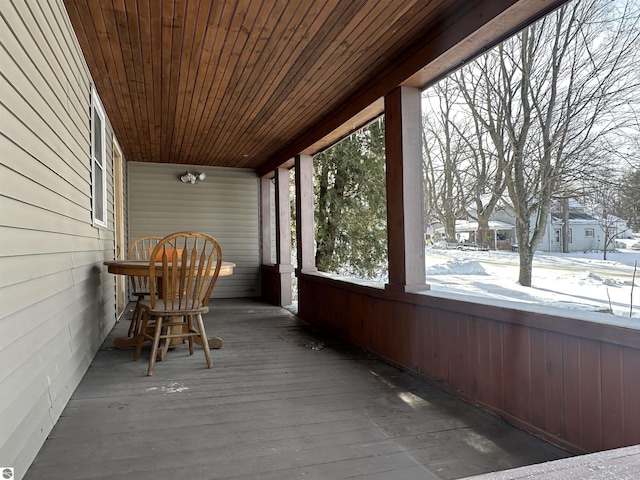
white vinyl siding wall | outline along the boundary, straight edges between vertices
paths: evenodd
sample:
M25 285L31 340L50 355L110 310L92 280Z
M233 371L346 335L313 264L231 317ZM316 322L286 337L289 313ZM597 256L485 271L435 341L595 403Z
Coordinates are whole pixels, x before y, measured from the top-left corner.
M165 235L180 231L196 231L213 235L223 248L223 260L235 263L236 267L232 276L220 278L213 293L213 298L253 297L260 295L259 257L259 223L258 194L259 180L254 170L132 162L128 162L128 216L129 242L142 235ZM195 184L183 183L178 178L188 170L193 173L206 172L206 179Z
M114 248L113 225L112 132L107 118L106 123L107 229L93 227L92 222L90 123L91 105L91 78L61 0L46 1L3 1L0 10L0 277L0 446L0 465L16 467L16 478L22 478L115 321L114 278L101 266L104 260L113 258Z

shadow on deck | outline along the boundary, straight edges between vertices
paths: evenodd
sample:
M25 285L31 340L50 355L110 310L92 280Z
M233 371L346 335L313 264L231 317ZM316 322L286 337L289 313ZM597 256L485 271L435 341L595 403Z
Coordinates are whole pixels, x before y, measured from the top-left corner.
M211 352L215 367L208 370L200 348L190 357L186 346L169 351L166 360L156 365L154 377L145 377L149 348L144 349L141 361L132 363L132 350L116 350L111 347L114 338L126 334L127 322L119 323L107 339L25 477L29 480L84 479L287 479L291 478L318 479L364 478L368 480L451 479L527 465L570 456L570 454L532 436L364 353L299 322L289 311L251 300L214 300L206 321L208 335L223 337L224 347Z

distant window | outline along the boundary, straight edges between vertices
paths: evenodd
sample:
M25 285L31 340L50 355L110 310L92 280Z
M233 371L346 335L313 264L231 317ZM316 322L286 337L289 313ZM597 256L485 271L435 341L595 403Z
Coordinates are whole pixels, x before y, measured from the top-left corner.
M585 237L592 238L594 237L594 229L592 228L588 228L586 229L585 230Z
M570 227L568 230L568 235L567 233L568 239L568 243L572 243L572 230Z
M105 114L95 89L92 88L92 110L91 133L92 173L92 211L93 223L98 226L107 227L106 175L105 162L106 155L105 136Z
M561 230L559 229L555 229L555 243L561 243Z

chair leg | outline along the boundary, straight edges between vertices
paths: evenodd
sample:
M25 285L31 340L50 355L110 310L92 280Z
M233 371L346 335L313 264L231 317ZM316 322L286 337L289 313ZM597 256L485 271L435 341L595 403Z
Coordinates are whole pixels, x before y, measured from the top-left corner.
M163 320L163 316L157 316L156 321L154 335L150 357L149 361L149 365L147 375L152 377L158 351L159 343Z
M144 299L144 296L139 296L134 309L132 317L127 336L131 337L135 335L139 332L140 322L141 310L140 305L140 301Z
M141 353L142 345L145 339L144 332L146 332L148 323L149 316L148 312L143 310L140 315L141 319L140 320L141 325L139 330L137 334L137 340L136 347L133 360L136 361L139 359Z
M202 343L208 368L212 368L212 363L208 341L205 330L202 316L201 314L197 314L196 318L198 326L198 329Z
M193 326L193 315L188 315L186 316L187 324L187 328L186 332L188 333L192 333L194 331ZM193 336L190 335L186 338L188 338L189 350L189 354L192 355L194 354L194 345Z

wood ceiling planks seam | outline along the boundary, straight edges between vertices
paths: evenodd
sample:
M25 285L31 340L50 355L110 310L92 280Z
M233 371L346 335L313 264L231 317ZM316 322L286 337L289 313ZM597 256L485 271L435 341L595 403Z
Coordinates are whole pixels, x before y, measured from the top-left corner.
M124 10L124 4L123 0L113 0L113 15L105 15L105 24L111 24L111 28L114 28L117 33L118 44L122 46L122 61L124 70L123 73L129 86L129 91L131 94L131 112L135 120L136 128L134 132L137 138L149 138L148 114L145 119L142 115L142 105L140 104L141 96L139 90L139 78L142 74L139 61L134 61L134 52L139 51L135 44L136 35L130 35L130 31L129 26L131 22L127 20L132 16L127 16ZM149 155L148 151L150 144L149 142L142 143L138 142L140 146L140 153L143 157ZM146 100L144 104L146 108Z
M206 60L199 62L195 77L194 89L191 100L190 106L190 110L184 121L186 125L193 124L200 126L202 121L209 93L209 88L213 83L215 75L218 70L219 60L215 61L212 58L213 53L220 49L219 45L222 45L226 36L226 32L219 30L207 29L202 42L201 58ZM212 23L212 19L220 18L224 13L224 7L221 3L215 2L209 10L206 19L207 26ZM192 145L195 132L193 128L183 133L183 145L187 145L189 153Z
M191 41L189 54L185 57L184 53L181 63L181 79L186 79L180 82L179 92L179 100L176 112L176 116L179 122L173 133L174 134L173 141L177 143L178 156L181 155L185 145L185 140L187 136L189 122L195 120L191 113L193 103L196 81L202 69L206 70L206 65L201 61L194 66L192 59L197 58L203 58L207 42L206 34L207 32L207 27L214 3L207 6L198 3L197 22L194 31L194 39Z
M301 9L294 11L287 23L287 27L292 27L295 40L296 49L288 52L287 45L283 43L269 42L275 43L274 48L278 47L278 54L276 58L270 60L266 57L261 67L268 66L271 62L271 67L261 75L261 69L254 68L254 84L248 84L249 91L255 91L253 95L246 95L251 99L250 103L244 102L237 108L235 117L239 117L236 127L237 134L244 138L240 142L244 144L247 133L250 129L247 122L263 107L264 103L270 100L272 93L286 75L287 71L284 67L291 62L294 54L303 45L302 37L308 30L300 27L296 32L295 27L300 21L315 15L316 19L323 18L322 10L315 12L307 7L307 10ZM245 159L244 155L250 156L253 152L246 146L247 150L240 152L241 158ZM229 133L223 139L228 146L233 134ZM223 153L230 156L229 148L233 148L232 144ZM261 77L267 79L266 83ZM274 36L276 31L272 29ZM256 88L259 84L262 88ZM227 119L222 118L223 122Z
M224 129L227 118L225 115L228 104L237 101L238 91L238 82L248 62L248 56L245 51L255 49L255 42L251 38L251 33L261 27L257 23L260 18L260 8L264 5L261 3L251 3L241 16L238 12L235 17L242 17L242 22L239 23L238 30L231 55L234 60L233 67L225 70L227 75L223 78L215 100L217 107L211 120L215 123L217 138L204 138L198 148L197 157L205 158L207 151L211 148L214 141L218 143L220 155L224 157L224 150L222 140L224 136ZM227 86L232 86L234 90L228 91ZM242 61L243 57L247 62Z
M192 139L191 147L201 148L202 144L207 140L205 132L210 132L218 138L219 133L217 122L215 121L218 114L217 110L210 107L211 104L217 104L224 94L224 79L231 75L231 69L235 67L240 58L239 53L234 54L237 39L232 36L234 31L240 31L241 25L243 20L242 16L238 14L238 4L232 8L226 8L223 10L224 16L221 18L230 25L229 29L220 28L224 33L224 37L220 36L217 43L221 54L217 62L218 68L214 69L213 76L211 82L211 89L203 108L203 115L199 117L196 130L192 133ZM225 51L224 46L231 37L233 45L229 51ZM195 151L194 157L198 155L198 150Z

